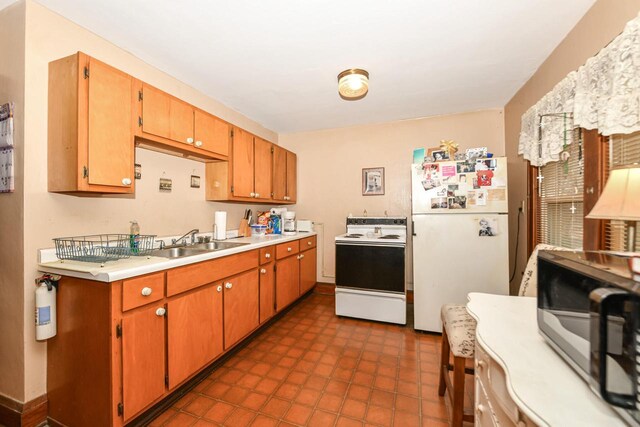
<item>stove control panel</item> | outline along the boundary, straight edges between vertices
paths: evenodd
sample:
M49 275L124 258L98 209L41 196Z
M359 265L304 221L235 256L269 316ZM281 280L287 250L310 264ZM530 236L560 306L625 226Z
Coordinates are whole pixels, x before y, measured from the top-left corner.
M347 226L352 225L366 225L375 226L394 225L407 226L407 219L403 217L402 218L396 217L348 217L347 220Z

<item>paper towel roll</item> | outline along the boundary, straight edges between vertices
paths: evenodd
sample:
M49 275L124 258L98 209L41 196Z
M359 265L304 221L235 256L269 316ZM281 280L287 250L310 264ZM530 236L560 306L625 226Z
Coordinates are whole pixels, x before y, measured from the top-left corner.
M215 211L214 216L214 240L222 240L226 239L226 233L227 211Z

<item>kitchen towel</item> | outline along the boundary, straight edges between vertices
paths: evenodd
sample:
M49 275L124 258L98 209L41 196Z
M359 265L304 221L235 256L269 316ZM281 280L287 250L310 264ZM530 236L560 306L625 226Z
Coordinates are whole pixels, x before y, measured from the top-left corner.
M227 211L215 211L214 216L214 240L222 240L226 239L226 233Z
M14 191L14 152L13 148L5 148L0 150L0 193L8 193Z
M11 102L0 105L0 148L8 148L13 147L14 143L13 133L14 133L13 117L14 111L14 102Z

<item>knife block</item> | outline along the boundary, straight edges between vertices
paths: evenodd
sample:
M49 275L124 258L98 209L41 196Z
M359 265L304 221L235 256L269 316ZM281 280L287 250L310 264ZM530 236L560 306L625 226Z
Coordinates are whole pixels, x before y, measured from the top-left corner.
M240 236L249 237L251 236L251 229L248 223L248 220L244 219L242 219L240 223L238 233Z

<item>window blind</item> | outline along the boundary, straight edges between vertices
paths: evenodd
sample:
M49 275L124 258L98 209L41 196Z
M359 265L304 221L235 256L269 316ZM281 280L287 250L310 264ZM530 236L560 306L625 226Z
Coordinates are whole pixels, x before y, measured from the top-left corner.
M539 197L537 221L537 229L538 243L550 244L575 249L581 249L583 244L583 204L584 168L581 131L578 129L567 132L572 142L564 149L570 155L566 161L553 162L539 168Z
M609 139L609 167L607 172L616 167L628 165L634 163L640 163L640 132L636 132L628 135L612 135ZM626 226L624 221L616 221L612 220L607 223L605 227L605 241L606 249L620 251L626 250ZM636 247L640 249L640 233L636 237Z

